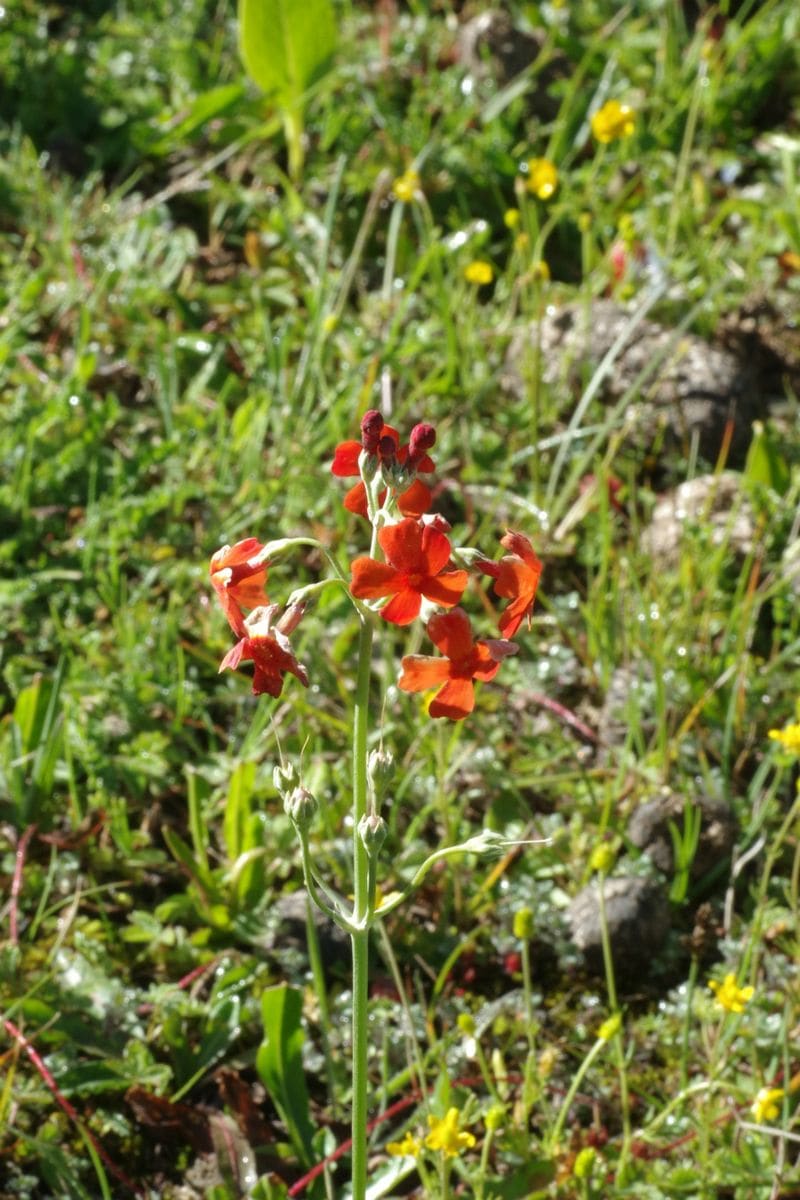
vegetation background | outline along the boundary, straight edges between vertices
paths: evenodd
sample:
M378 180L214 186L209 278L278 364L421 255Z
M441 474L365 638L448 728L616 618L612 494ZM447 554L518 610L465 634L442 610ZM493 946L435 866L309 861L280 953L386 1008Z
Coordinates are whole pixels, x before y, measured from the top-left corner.
M396 761L384 887L403 881L428 852L484 829L551 840L491 864L470 857L434 875L374 943L375 1194L422 1194L414 1158L386 1155L386 1143L455 1105L477 1141L452 1161L452 1191L471 1196L787 1197L800 1194L797 1148L798 908L797 740L767 738L800 718L799 324L800 11L793 2L513 3L489 25L479 5L336 3L338 52L306 101L305 165L289 178L281 113L245 79L231 0L86 0L80 5L18 0L0 12L0 257L2 264L0 867L2 873L0 1187L2 1197L226 1197L343 1194L344 1162L306 1183L305 1172L346 1141L347 948L323 927L309 968L294 835L271 782L278 751L305 764L322 808L313 833L322 870L341 880L348 832L347 736L356 622L345 600L325 594L296 635L312 686L254 700L243 676L216 674L229 637L209 594L207 559L222 543L311 532L344 559L364 546L328 468L336 442L355 436L362 411L390 399L395 424L435 423L438 502L460 540L492 552L507 525L525 530L546 564L533 632L465 724L440 725L393 686L406 635L385 629L377 672L387 689L380 730ZM614 973L578 902L600 866L607 888L642 900L625 918L608 911ZM634 109L635 131L604 146L591 136L589 115L611 97ZM322 573L312 552L271 572L278 599ZM651 533L660 498L701 477L700 501L676 500L666 544ZM657 351L633 370L622 332L645 317ZM559 184L546 200L525 186L530 158L554 163ZM277 1064L261 1043L276 994L287 1004ZM729 974L754 993L731 1012L705 985ZM718 423L698 424L689 403L712 397ZM391 187L411 167L420 180L406 204ZM557 338L562 314L584 331L570 349ZM650 841L630 824L643 809L659 818ZM608 343L594 344L600 312L615 318ZM466 267L488 262L491 283L469 283ZM771 1107L750 1108L763 1087L776 1090ZM601 1035L608 1015L620 1012L621 1033Z

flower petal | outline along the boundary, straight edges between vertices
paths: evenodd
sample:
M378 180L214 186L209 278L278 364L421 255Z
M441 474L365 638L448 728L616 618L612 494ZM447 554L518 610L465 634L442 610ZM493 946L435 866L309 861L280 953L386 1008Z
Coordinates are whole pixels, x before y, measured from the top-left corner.
M459 603L468 582L468 573L464 570L455 570L424 579L421 584L421 592L431 601L444 607L449 608Z
M330 471L336 476L342 477L357 476L359 472L359 459L362 448L361 443L357 441L347 441L336 445L334 456Z
M470 620L462 608L454 608L451 612L444 614L435 614L429 621L427 627L428 635L440 651L450 659L461 660L469 656L473 649L473 641Z
M432 717L437 718L441 717L456 720L464 719L474 708L474 687L471 679L458 677L448 679L432 701L429 707L429 712Z
M366 489L363 481L358 481L346 494L343 501L345 509L356 514L367 518L368 512Z
M245 653L248 639L243 637L227 652L220 664L218 671L220 673L226 669L236 669L239 665Z
M408 655L403 658L401 665L402 669L398 684L399 689L409 692L420 692L439 685L449 678L450 665L447 659L421 655Z
M411 518L406 518L393 525L388 525L381 529L378 535L379 542L389 563L400 572L427 574L436 572L429 572L422 559L422 550L423 528L417 521Z
M541 572L541 563L534 551L531 543L526 535L509 529L500 541L501 545L520 558L539 573Z
M404 491L398 495L397 500L399 511L406 517L418 518L429 511L432 500L432 494L430 488L419 480L416 480Z
M400 573L390 564L382 563L364 555L354 560L351 566L351 593L358 599L376 599L395 594L403 585Z
M421 604L421 595L419 591L408 588L402 588L380 611L380 615L386 620L401 626L409 624L419 615Z
M257 538L251 537L240 541L231 546L226 545L212 555L210 562L210 571L212 575L219 570L226 567L231 567L245 562L259 554L264 547Z
M448 563L451 553L451 547L449 539L432 525L424 525L421 546L421 557L424 563L423 573L431 576L438 575Z

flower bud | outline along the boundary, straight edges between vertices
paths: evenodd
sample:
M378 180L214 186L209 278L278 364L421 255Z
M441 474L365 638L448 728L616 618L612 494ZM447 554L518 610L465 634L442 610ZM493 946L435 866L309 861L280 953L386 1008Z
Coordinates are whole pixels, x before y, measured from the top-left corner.
M487 1130L495 1131L503 1125L506 1113L503 1104L495 1103L488 1110L484 1118L484 1123Z
M283 797L296 786L298 780L298 776L294 766L290 761L273 767L273 783L277 792Z
M380 438L378 443L377 450L379 458L383 466L390 469L395 465L397 447L393 437L386 435Z
M291 634L298 626L305 612L306 608L305 603L301 602L287 606L277 623L276 628L282 633L287 636Z
M390 782L394 774L394 759L391 753L382 749L373 749L369 754L367 768L374 792L379 795L383 792L386 784Z
M513 933L515 938L524 941L528 941L533 936L534 930L533 912L529 907L525 906L514 913L513 922Z
M284 810L296 827L300 830L308 829L316 813L318 806L317 801L313 794L301 785L296 787L292 791L285 795L284 802Z
M409 437L407 465L413 467L424 457L428 450L432 448L436 441L436 432L433 426L427 423L421 423L414 426Z
M616 846L611 842L601 842L592 850L589 861L590 868L594 871L601 874L607 874L612 868L614 864L616 856Z
M597 1154L593 1147L589 1146L583 1148L576 1156L573 1167L573 1174L575 1178L585 1180L589 1179L593 1171Z
M362 817L358 825L358 832L365 849L371 854L376 854L380 849L387 835L387 829L386 822L379 816L375 814L370 814Z
M364 415L361 422L362 448L372 455L377 451L378 445L384 426L383 418L380 412L376 410L368 410Z
M465 1034L470 1035L475 1034L475 1021L473 1016L469 1013L464 1013L458 1014L457 1021L457 1025L460 1031Z

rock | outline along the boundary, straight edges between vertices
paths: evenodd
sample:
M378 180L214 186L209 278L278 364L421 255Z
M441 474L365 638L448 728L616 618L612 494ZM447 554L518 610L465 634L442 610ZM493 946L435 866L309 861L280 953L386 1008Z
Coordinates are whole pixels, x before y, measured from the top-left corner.
M661 794L641 805L634 811L628 824L627 835L632 844L646 853L655 866L668 875L672 874L674 866L672 840L669 825L671 821L681 831L683 827L686 798L665 789ZM690 871L691 880L699 880L730 857L736 836L737 826L730 806L722 800L700 793L691 800L701 811L701 830L697 849Z
M729 420L734 421L728 461L736 466L742 464L750 439L752 421L767 412L770 397L765 394L752 370L728 350L717 348L689 332L676 337L674 331L645 318L629 335L625 332L633 314L613 300L600 299L587 308L579 304L547 308L538 333L536 324L525 328L513 338L508 350L506 385L515 392L523 391L524 365L534 338L540 338L543 381L552 386L567 385L577 396L618 338L623 337L621 348L607 370L598 394L601 401L614 404L633 388L627 417L630 427L629 440L644 452L648 450L663 429L670 442L687 452L696 436L701 454L710 462L716 462ZM648 371L645 381L638 382L644 371Z
M680 559L682 538L686 525L701 524L714 549L725 545L736 555L743 557L752 550L755 533L755 516L751 505L742 488L742 477L732 472L724 472L718 475L704 475L683 483L660 498L655 507L651 521L642 534L641 545L652 557L657 568L668 569L676 566Z
M465 23L459 31L456 49L457 59L474 79L492 78L502 87L533 64L539 56L546 41L544 32L523 30L515 25L510 14L501 9L488 9ZM526 96L529 107L543 119L551 119L557 115L560 102L549 95L551 85L568 74L568 64L564 55L556 51L543 63L530 83Z
M638 719L643 735L647 741L652 723L652 715L655 710L655 686L652 662L641 660L635 663L621 665L612 673L599 715L597 724L600 741L605 747L617 747L624 745L632 719Z
M661 883L641 877L619 877L606 879L603 884L604 904L615 973L620 980L629 979L647 967L664 944L670 928L670 911L666 893ZM572 900L568 913L573 941L582 953L587 969L594 973L603 971L599 884L593 881Z
M270 911L268 932L264 942L265 947L278 954L286 947L307 956L306 908L306 893L303 889L281 896ZM348 935L313 904L312 911L318 935L323 966L327 969L340 965L347 966L350 954L350 944Z
M797 293L788 289L775 288L769 295L758 293L747 297L737 309L725 316L720 324L719 335L722 344L740 359L754 365L760 378L766 382L770 390L780 395L784 393L788 383L788 390L795 395L800 393L800 324Z

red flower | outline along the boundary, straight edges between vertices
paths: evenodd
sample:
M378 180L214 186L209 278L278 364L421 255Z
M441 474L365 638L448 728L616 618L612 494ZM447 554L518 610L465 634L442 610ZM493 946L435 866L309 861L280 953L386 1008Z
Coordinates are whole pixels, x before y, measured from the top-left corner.
M410 624L419 614L423 596L437 604L448 608L458 604L469 578L465 570L442 571L450 557L451 548L448 538L431 525L424 525L408 517L394 525L386 526L379 531L378 540L387 560L384 564L369 557L358 557L352 564L351 592L358 599L375 599L387 596L393 597L380 611L385 619L399 625Z
M268 569L259 556L265 547L255 538L249 538L236 543L233 547L226 545L213 555L210 562L211 581L226 617L233 631L241 637L245 635L245 628L242 607L252 609L268 603L265 587Z
M439 686L439 690L429 706L430 716L460 720L464 718L474 709L474 679L489 680L495 676L503 659L517 652L518 647L512 642L496 639L473 641L469 618L461 608L454 608L452 612L434 615L428 623L427 630L431 639L445 657L441 658L419 655L405 656L402 661L402 671L398 684L402 691L417 692Z
M383 423L382 418L376 410L369 410L362 421L362 441L346 441L336 446L331 472L338 477L359 476L359 459L363 449L378 460L379 465L396 463L412 465L417 472L430 473L435 469L433 461L426 452L435 442L435 432L431 426L421 425L413 429L409 445L400 447L400 438L396 429ZM399 510L404 516L417 518L428 511L432 499L430 489L419 480L415 480L397 497ZM349 511L367 518L368 513L365 484L360 480L344 497L344 506ZM413 448L414 455L409 460L409 446ZM385 490L379 497L381 504L385 496Z
M275 697L280 696L285 673L290 672L308 687L308 676L305 668L297 661L285 633L280 629L281 621L274 628L271 621L278 609L277 604L254 611L244 627L244 634L222 660L219 670L236 669L242 661L253 661L255 667L251 692L256 695L267 693Z
M480 570L494 578L494 589L497 595L512 601L500 616L499 629L504 638L514 636L526 615L529 619L534 602L542 566L526 535L508 530L501 540L501 545L512 553L496 563L482 558L475 564Z

